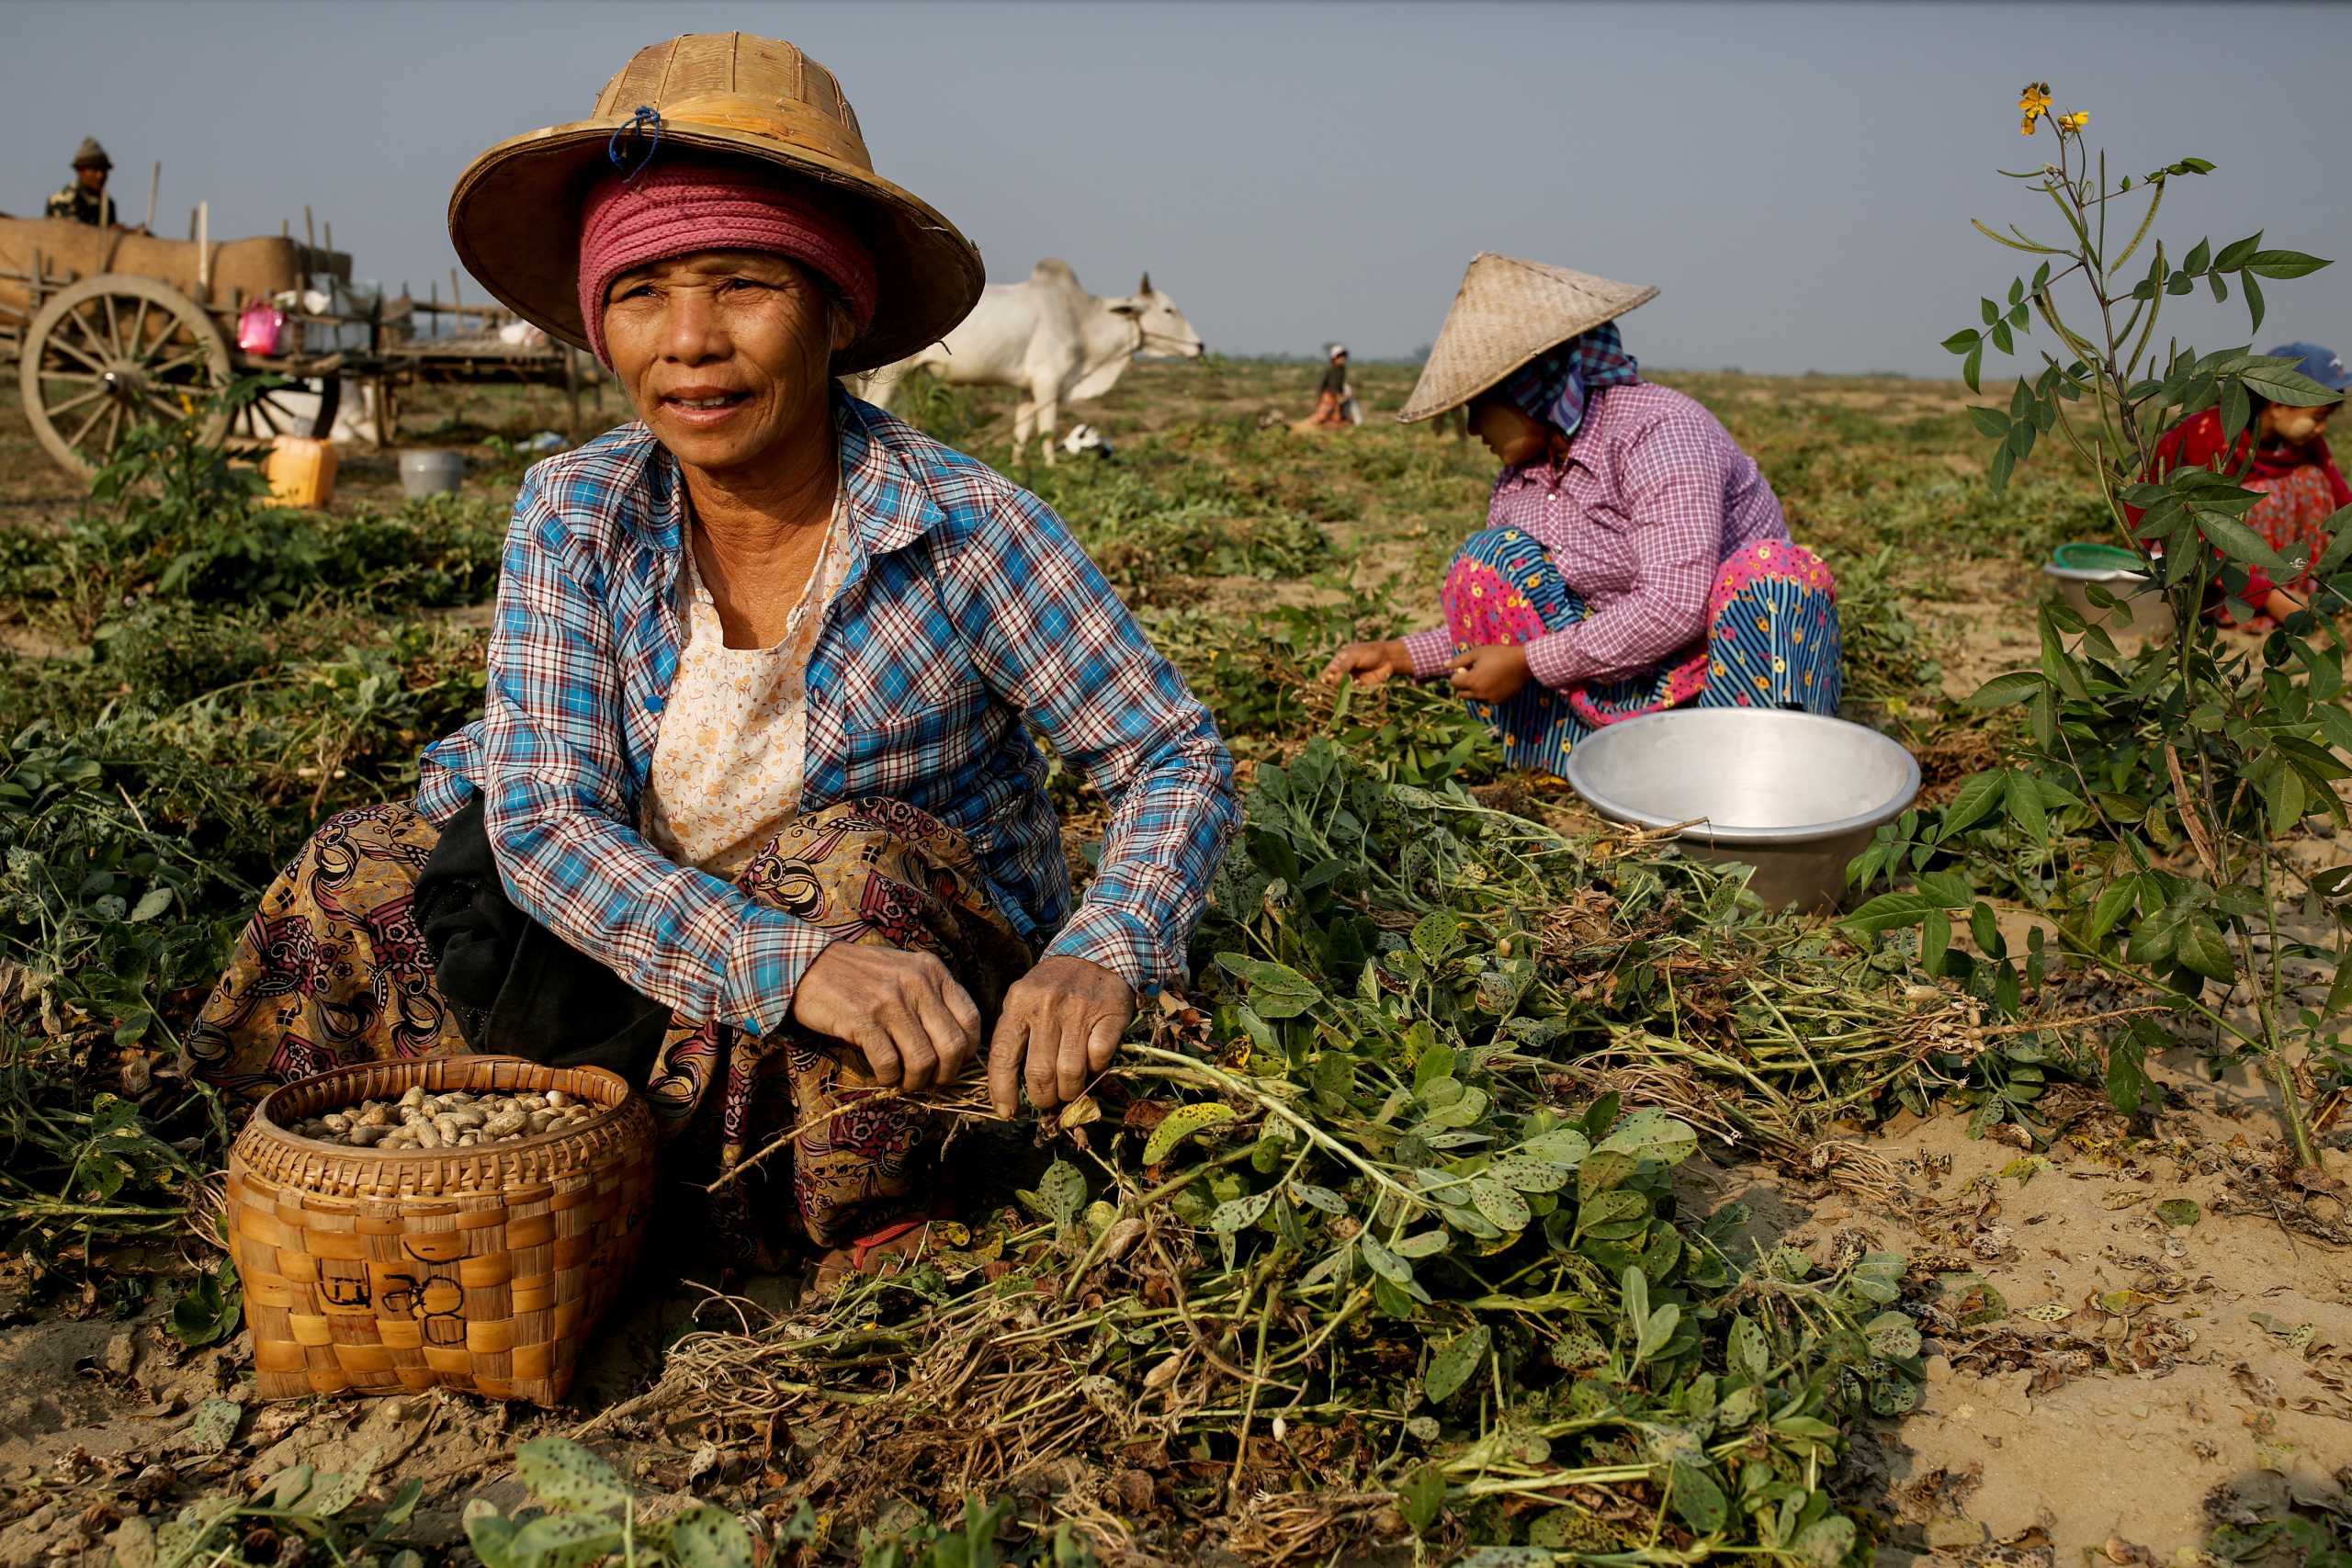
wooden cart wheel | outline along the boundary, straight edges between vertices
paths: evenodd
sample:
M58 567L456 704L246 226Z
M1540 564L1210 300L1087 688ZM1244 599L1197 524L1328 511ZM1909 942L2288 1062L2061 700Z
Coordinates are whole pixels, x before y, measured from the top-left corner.
M327 439L332 434L340 408L341 377L335 372L314 378L286 378L286 384L265 390L232 413L228 433L231 441L267 446L281 434Z
M20 370L22 405L40 444L62 467L85 478L110 457L130 432L142 423L183 420L201 413L208 400L230 378L229 343L217 322L196 302L165 284L136 276L107 274L78 281L50 299L25 329ZM224 420L214 414L205 435L218 438Z

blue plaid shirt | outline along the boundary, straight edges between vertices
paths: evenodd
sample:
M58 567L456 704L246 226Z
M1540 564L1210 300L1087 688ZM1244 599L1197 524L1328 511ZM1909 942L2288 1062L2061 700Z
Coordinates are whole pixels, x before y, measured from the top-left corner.
M858 547L810 656L804 809L878 795L917 806L970 840L1001 911L1033 946L1100 963L1144 991L1183 976L1186 944L1237 818L1230 759L1210 718L1048 507L997 473L869 404L836 394L842 496ZM504 548L482 718L425 750L416 805L428 820L445 822L479 789L495 858L516 905L680 1016L764 1032L786 1019L799 977L830 940L821 931L650 848L635 826L681 644L676 599L685 535L678 466L640 423L534 466L522 483ZM1075 913L1045 764L1023 723L1036 727L1114 805L1098 873Z

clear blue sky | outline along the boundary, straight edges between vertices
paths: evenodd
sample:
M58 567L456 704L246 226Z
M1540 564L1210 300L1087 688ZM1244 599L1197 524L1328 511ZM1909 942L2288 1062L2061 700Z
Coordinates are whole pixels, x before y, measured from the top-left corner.
M2352 8L2267 6L1596 5L885 4L506 4L361 0L276 4L81 2L6 6L0 75L13 130L0 159L0 208L36 212L85 132L108 145L125 214L143 213L152 160L164 160L160 230L176 233L201 196L218 237L272 231L309 202L367 276L424 288L452 264L442 223L449 186L472 152L509 134L584 115L602 84L637 47L682 31L736 28L790 38L842 75L884 173L933 201L981 245L993 279L1017 280L1041 254L1066 256L1097 292L1125 292L1147 267L1218 350L1305 353L1337 336L1368 355L1408 355L1431 339L1468 256L1489 248L1661 286L1663 296L1625 323L1630 346L1656 366L1951 374L1938 343L2011 276L2013 259L1968 229L1969 216L2056 220L1994 172L2049 151L2018 136L2012 103L2022 79L2048 78L2062 103L2092 110L2094 137L2137 170L2194 152L2220 167L2167 199L2165 232L2224 241L2265 226L2272 243L2344 260L2325 274L2273 287L2263 339L2313 338L2352 353L2352 222L2345 151L2352 118ZM2182 309L2181 331L2202 347L2244 341L2243 312Z

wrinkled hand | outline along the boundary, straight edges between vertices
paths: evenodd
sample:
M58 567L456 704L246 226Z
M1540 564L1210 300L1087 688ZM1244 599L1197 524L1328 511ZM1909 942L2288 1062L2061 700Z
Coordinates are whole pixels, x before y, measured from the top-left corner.
M1390 640L1351 643L1339 651L1322 671L1321 681L1333 685L1348 675L1355 675L1362 685L1375 685L1393 676L1410 676L1411 658L1402 640Z
M1476 648L1453 660L1451 682L1456 691L1466 697L1490 704L1502 704L1518 694L1532 678L1523 648L1511 645L1491 645Z
M980 1043L981 1021L978 1006L935 955L885 947L836 942L827 947L805 972L794 996L790 1017L806 1030L845 1042L861 1051L876 1083L913 1092L951 1083L972 1059Z
M1107 1070L1119 1041L1135 1014L1135 993L1125 981L1108 969L1081 958L1059 954L1044 959L1009 989L989 1051L989 1080L996 1114L1008 1119L1017 1112L1023 1064L1031 1102L1042 1112L1080 1096L1090 1077Z

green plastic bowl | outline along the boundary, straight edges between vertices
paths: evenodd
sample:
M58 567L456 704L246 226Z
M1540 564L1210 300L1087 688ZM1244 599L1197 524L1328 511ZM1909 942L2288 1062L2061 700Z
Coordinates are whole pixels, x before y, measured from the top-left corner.
M2052 553L2051 564L2068 571L2119 571L2139 575L2146 572L2146 563L2136 552L2120 547L2095 542L2072 542L2058 546Z

